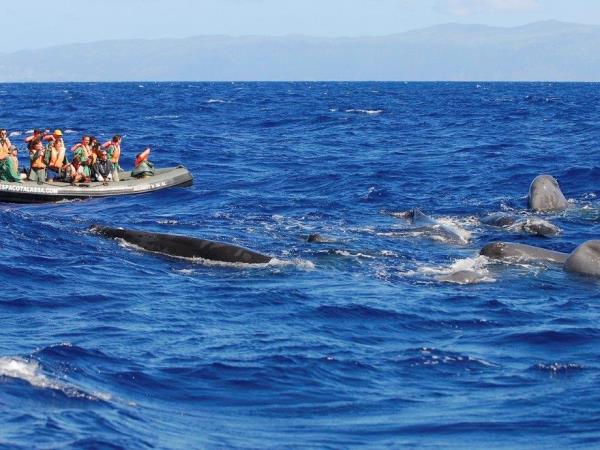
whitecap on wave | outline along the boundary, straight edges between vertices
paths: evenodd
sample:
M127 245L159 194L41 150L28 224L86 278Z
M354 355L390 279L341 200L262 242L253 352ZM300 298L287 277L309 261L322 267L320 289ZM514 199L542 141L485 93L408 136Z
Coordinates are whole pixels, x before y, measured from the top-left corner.
M472 369L495 368L499 367L498 365L482 358L443 350L434 348L422 347L419 351L417 356L411 359L411 366L432 366L443 365L463 367L468 371L470 366Z
M337 249L333 251L333 253L339 256L350 257L358 258L371 259L376 259L376 256L365 254L360 252L354 253L351 252L347 250Z
M146 116L143 118L150 120L170 119L176 119L180 117L180 115L156 115L152 116Z
M567 363L553 362L551 363L539 363L534 366L533 365L533 369L543 372L547 372L552 376L562 375L573 372L583 370L586 368L584 366L576 363Z
M437 218L437 222L442 226L450 230L458 236L461 243L467 244L472 238L472 233L469 231L461 227L461 223L454 218L446 217Z
M197 264L210 267L217 267L238 269L242 270L253 269L263 269L293 266L301 270L305 270L309 271L315 269L315 264L311 261L298 258L292 259L285 259L273 258L267 263L256 264L238 263L233 263L209 260L202 258L195 258L173 257L175 258L185 260ZM187 268L174 271L183 275L192 275L196 272L194 269ZM172 257L174 256L166 255Z
M472 233L469 231L460 227L457 223L450 219L441 218L435 223L424 227L408 228L398 228L390 231L376 232L377 236L394 237L426 238L437 242L464 245L468 244L472 238Z
M94 392L90 394L78 389L71 385L66 384L50 378L43 373L38 362L34 360L28 360L18 357L0 357L0 377L4 377L23 380L27 382L32 386L42 389L47 389L59 391L68 396L74 398L84 398L90 400L96 400L109 401L111 398L110 394Z
M423 277L421 276L431 277L438 281L460 284L476 284L484 282L494 282L497 280L489 273L488 266L491 262L486 256L478 255L480 256L455 260L450 266L432 266L422 265L413 270L402 272L401 275L412 277Z
M362 113L370 115L377 115L383 113L384 111L380 109L375 110L371 109L356 109L350 108L352 109L346 109L345 112L352 113Z

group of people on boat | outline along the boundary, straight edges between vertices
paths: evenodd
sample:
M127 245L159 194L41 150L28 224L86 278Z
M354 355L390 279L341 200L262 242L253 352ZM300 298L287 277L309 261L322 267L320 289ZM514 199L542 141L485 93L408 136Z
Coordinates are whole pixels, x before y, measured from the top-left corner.
M120 165L121 148L122 136L116 135L110 140L101 145L95 137L88 135L84 135L80 142L71 147L72 158L69 162L62 131L58 128L52 133L41 130L34 130L33 134L27 137L25 141L29 154L30 167L19 172L18 148L12 144L6 129L0 129L0 181L21 182L28 180L41 184L46 182L63 181L71 184L94 181L106 184L120 181L120 174L123 170ZM140 178L154 175L154 165L148 160L150 153L150 147L136 155L131 177Z

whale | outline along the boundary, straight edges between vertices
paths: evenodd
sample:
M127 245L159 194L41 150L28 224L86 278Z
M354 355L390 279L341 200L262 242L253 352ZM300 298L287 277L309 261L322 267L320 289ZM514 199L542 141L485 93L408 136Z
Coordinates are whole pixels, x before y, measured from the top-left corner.
M547 262L560 264L564 264L570 254L517 243L494 242L486 245L481 249L480 254L489 258L507 261L530 262Z
M202 258L207 260L231 263L258 264L266 264L273 258L244 248L229 244L179 235L167 234L119 228L115 228L98 225L92 225L90 231L101 236L114 239L119 239L151 252L155 252L171 256L190 258Z
M449 274L442 275L436 278L438 281L451 283L462 284L476 284L484 280L484 276L474 271L470 270L462 270Z
M530 218L520 219L516 217L501 213L499 214L491 214L481 219L482 224L504 228L509 231L516 232L545 237L555 236L560 234L560 228L548 221L537 218Z
M470 235L467 231L441 223L424 213L418 207L407 211L392 213L392 216L406 220L413 226L401 231L401 233L421 233L429 237L434 240L438 240L458 244L466 244L470 237Z
M518 220L513 216L505 214L495 213L497 214L490 214L486 216L481 219L481 223L492 226L499 227L508 227L514 224Z
M564 264L565 271L589 276L600 277L600 240L589 240L580 245L569 255Z
M306 242L311 243L333 243L338 242L334 239L330 239L332 238L325 237L317 233L313 233L307 236Z
M539 212L557 212L565 210L568 206L568 203L560 188L556 179L550 175L543 174L536 177L532 182L529 189L528 200L528 207L533 210Z

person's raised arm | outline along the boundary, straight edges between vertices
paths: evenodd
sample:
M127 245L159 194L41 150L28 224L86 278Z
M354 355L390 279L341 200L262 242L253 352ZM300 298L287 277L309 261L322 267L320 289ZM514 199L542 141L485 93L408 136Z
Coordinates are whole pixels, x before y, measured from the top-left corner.
M139 165L141 162L147 159L150 153L150 148L148 147L141 153L137 156L135 162L135 166Z

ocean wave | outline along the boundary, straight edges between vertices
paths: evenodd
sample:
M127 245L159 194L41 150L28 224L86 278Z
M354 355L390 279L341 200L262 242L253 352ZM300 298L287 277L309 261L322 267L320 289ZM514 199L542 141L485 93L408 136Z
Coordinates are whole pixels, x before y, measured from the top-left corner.
M547 373L553 376L560 375L564 375L579 372L586 369L584 366L576 363L564 363L554 362L552 363L539 363L531 367L531 370Z
M541 346L553 348L580 344L581 345L598 341L600 340L600 330L593 328L580 328L576 329L569 329L555 330L551 329L530 331L514 333L502 337L503 342Z
M454 352L428 347L421 348L406 351L407 358L400 359L396 362L413 367L435 368L445 372L465 371L468 372L478 372L500 368L500 366L482 358Z
M348 305L322 305L317 307L314 311L314 315L322 318L331 319L340 319L347 320L352 319L359 320L406 320L413 321L421 318L411 314L400 313L396 311L359 304L350 304Z
M377 257L375 256L359 252L353 252L348 250L340 249L332 249L334 250L327 251L327 253L345 257L353 258L372 259L376 259Z
M161 252L149 251L133 244L124 241L119 243L123 247L138 251L155 254L208 267L228 268L232 269L245 270L251 269L256 270L272 268L293 267L303 270L315 270L315 264L311 261L299 258L285 259L281 259L273 256L270 261L266 263L253 263L231 262L219 261L211 260L199 257L185 257L172 255ZM179 272L183 274L192 272L188 271L184 272Z
M351 108L353 109L346 109L345 112L350 113L363 113L369 115L378 115L383 113L384 111L381 109L355 109Z
M37 388L58 391L71 398L81 398L94 401L110 401L111 397L110 394L94 392L95 393L87 393L73 386L51 378L44 374L38 362L34 360L28 360L18 357L0 357L0 377L4 377L22 380Z
M464 447L466 442L498 442L506 446L597 447L590 417L600 414L594 398L598 369L598 285L543 265L510 265L481 258L477 252L488 242L506 240L540 246L538 237L482 225L478 218L504 210L521 219L550 219L563 231L547 243L553 249L567 252L600 234L599 163L595 152L594 105L600 94L595 84L499 83L446 83L137 83L3 84L4 126L23 133L14 139L23 148L24 130L38 126L62 127L69 147L88 131L108 140L114 132L125 135L121 165L130 169L135 154L149 144L157 168L183 164L194 174L194 186L146 194L52 204L0 204L3 258L0 269L6 287L0 306L3 328L0 350L3 356L0 397L5 445L26 448L50 446L147 448L174 445L182 447L268 448L281 441L283 422L287 447ZM84 231L100 218L113 227L179 228L184 233L255 247L276 257L270 264L238 266L152 255L143 249L124 248ZM572 207L559 215L527 212L527 193L532 179L543 172L555 175ZM411 223L381 211L400 211L420 206L438 223L429 230L406 231ZM336 239L338 243L307 244L311 232ZM88 401L86 395L107 399L94 391L110 393L111 401ZM565 101L525 101L525 95ZM447 284L468 282L471 275L480 285ZM30 164L22 149L20 165ZM334 432L322 424L336 422Z
M180 115L172 114L166 114L164 115L160 115L146 116L143 118L151 120L170 119L177 119L181 117Z

